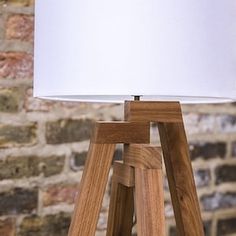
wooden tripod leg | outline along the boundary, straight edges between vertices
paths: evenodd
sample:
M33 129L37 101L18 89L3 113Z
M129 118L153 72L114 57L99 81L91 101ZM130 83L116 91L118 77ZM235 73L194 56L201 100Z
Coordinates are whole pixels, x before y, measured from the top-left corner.
M135 168L135 194L136 204L137 220L137 224L138 236L165 236L165 224L164 201L163 187L162 176L162 169L145 169Z
M107 232L106 236L120 236L124 235L127 236L131 236L132 232L133 221L134 207L134 200L133 196L134 186L134 172L133 168L119 162L115 162L113 169L112 186L110 204L109 208L109 212Z
M150 145L138 144L131 144L125 146L124 153L124 160L126 164L135 167L135 196L136 204L137 224L138 236L165 236L165 225L164 202L163 186L162 175L162 153L160 148L155 146Z
M164 157L167 175L168 180L171 194L172 202L174 210L178 233L182 236L204 236L203 228L200 211L196 189L194 181L193 173L190 159L188 145L183 123L179 122L177 123L159 123L158 125L160 136Z
M95 234L98 219L104 194L110 168L115 149L115 144L103 144L91 143L90 146L86 162L85 167L79 189L78 195L75 204L75 208L71 223L69 232L68 236L94 236Z

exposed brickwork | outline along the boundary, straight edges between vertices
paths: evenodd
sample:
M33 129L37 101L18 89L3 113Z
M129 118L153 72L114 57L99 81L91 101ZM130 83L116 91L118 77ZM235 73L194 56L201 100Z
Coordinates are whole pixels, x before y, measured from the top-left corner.
M217 116L216 119L216 125L219 126L219 131L225 133L232 133L236 132L236 116L234 115L220 115L222 116Z
M216 184L224 183L229 182L236 182L236 165L231 164L227 164L227 165L218 166L215 171L216 180Z
M0 123L0 147L9 147L14 146L29 145L33 145L36 141L36 126L35 124L23 126L2 125L1 125Z
M62 183L61 184L57 184L52 186L50 186L45 190L43 192L43 202L44 206L55 205L59 203L66 203L70 204L74 203L75 197L78 190L78 184L70 184L66 185Z
M27 53L15 52L0 52L0 79L4 78L11 79L25 79L32 78L33 72L33 56Z
M15 219L12 218L8 218L4 220L0 220L0 235L5 236L15 236L16 233L16 229L15 225L16 225Z
M34 210L36 210L38 201L38 191L36 188L28 189L16 188L10 191L0 193L0 215L13 215L21 213L30 213Z
M213 143L207 142L205 143L196 143L191 145L190 148L191 157L194 161L196 158L200 158L208 160L208 159L220 157L218 158L224 158L226 154L226 143L222 142L217 142Z
M202 133L207 134L205 133L210 133L214 132L215 126L215 115L205 114L188 113L185 117L185 123L186 127L188 130L189 134L193 135L196 134Z
M203 206L203 209L207 211L211 211L219 209L229 208L236 207L236 193L234 192L229 192L223 193L215 192L215 193L208 195L204 195L201 197L201 201Z
M235 235L236 229L236 218L229 218L227 219L222 219L218 221L217 228L217 236L230 235Z
M53 156L45 157L41 158L37 156L11 156L6 158L6 160L0 160L0 180L7 179L13 179L25 177L37 176L41 174L41 173L46 177L61 173L63 169L64 165L65 157L61 156Z
M68 229L73 207L74 198L77 192L77 185L80 181L87 153L92 125L94 120L118 120L122 118L123 106L111 105L64 102L55 102L33 98L32 82L33 72L34 0L0 0L0 158L0 236L66 236ZM204 105L191 105L183 106L185 126L190 146L190 152L193 165L193 170L201 207L206 236L227 235L236 235L236 111L236 103L232 104ZM111 177L108 184L97 228L97 236L105 236L111 183ZM173 209L168 189L167 180L165 176L164 186L165 190L165 206L166 222L169 235L177 235L173 223ZM122 160L122 149L118 146L114 159ZM152 125L152 133L156 135L156 125Z
M14 6L21 7L30 6L34 4L34 0L0 0L0 3L5 4L10 6Z
M232 148L231 153L233 157L236 157L236 142L233 142L232 144Z
M33 89L30 87L26 92L24 102L24 109L28 112L37 111L48 112L54 108L55 104L55 103L48 100L46 100L35 98L33 96Z
M210 170L208 169L201 169L194 171L194 177L196 186L200 188L201 187L209 186L211 179Z
M70 215L69 215L65 213L59 213L61 214L53 215L48 215L43 217L39 217L35 215L29 216L24 218L20 226L20 231L18 235L21 236L45 236L47 235L66 236L68 231L70 220Z
M18 90L20 89L14 88L9 89L5 88L6 89L0 89L0 112L13 113L19 111L21 103L22 96L20 96L21 92L21 91Z
M83 152L77 153L73 152L75 153L72 153L71 158L71 169L76 171L80 169L79 168L84 166L87 154L87 152Z
M33 16L26 15L20 14L16 14L18 15L13 15L9 16L9 17L6 24L6 38L9 39L21 40L28 41L33 41L33 26L34 28Z
M53 122L48 122L46 125L46 139L48 144L56 144L72 142L76 142L86 140L90 137L91 130L92 124L91 120L73 120L70 119L66 120L61 120Z

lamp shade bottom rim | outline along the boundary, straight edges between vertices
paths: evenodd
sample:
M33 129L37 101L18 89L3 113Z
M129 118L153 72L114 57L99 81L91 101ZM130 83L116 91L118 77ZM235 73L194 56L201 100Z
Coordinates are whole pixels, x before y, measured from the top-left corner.
M195 104L214 103L218 103L233 102L234 100L233 98L221 97L216 97L194 96L182 96L150 95L138 95L134 94L134 95L53 95L48 96L34 95L36 97L49 100L65 101L80 102L90 102L111 103L122 103L126 100L134 100L134 96L140 96L140 100L147 101L177 101L183 104Z

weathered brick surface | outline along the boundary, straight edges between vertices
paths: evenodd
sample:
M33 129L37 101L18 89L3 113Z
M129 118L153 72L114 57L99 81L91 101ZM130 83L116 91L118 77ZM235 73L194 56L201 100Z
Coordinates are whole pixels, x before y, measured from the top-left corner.
M209 185L211 180L210 170L208 169L200 169L195 171L194 172L194 177L196 186L200 188L200 187L204 187Z
M11 156L7 158L5 159L7 160L0 160L0 180L7 179L13 179L25 177L37 176L42 173L46 177L61 173L63 169L65 157L63 156L51 156L47 157L31 156Z
M0 193L0 215L13 215L23 213L30 213L34 210L36 210L38 202L38 191L36 188L28 189L18 188L16 188L10 191Z
M0 220L0 235L3 236L15 236L16 232L16 220L12 218L8 218L4 220Z
M168 200L167 199L164 203L165 209L165 216L168 218L172 218L174 216L173 205L172 207L172 202Z
M0 79L6 78L11 79L27 79L32 78L33 74L33 56L27 53L17 52L0 52Z
M232 235L232 236L236 234L236 217L231 217L233 218L224 219L220 219L217 224L217 236L221 236Z
M224 183L229 182L235 182L236 180L236 165L230 164L226 164L224 165L218 166L215 171L216 180L216 184Z
M33 95L33 90L34 89L30 88L28 89L27 89L24 100L24 108L27 112L38 111L46 112L50 112L58 102L55 102L43 99L34 98Z
M86 160L87 154L87 152L73 152L70 158L71 158L70 162L71 166L71 169L75 171L79 170L80 168L84 166Z
M206 114L188 113L190 114L186 114L185 119L186 126L189 134L195 134L204 133L206 134L218 132L227 133L231 133L236 132L236 116L234 115L228 114L214 115L210 114ZM216 110L220 110L220 106L218 109L216 106Z
M187 130L187 133L192 135L202 133L200 134L213 133L215 130L215 117L214 115L204 114L193 113L189 113L184 116L185 125Z
M219 132L226 133L235 133L236 131L236 116L234 115L220 115L216 117L216 124L219 128L218 127L219 131Z
M207 142L203 142L205 143L195 143L190 145L190 153L192 160L195 160L197 158L201 158L206 160L219 157L220 158L224 158L226 154L226 143L222 142L217 142L213 143Z
M5 26L4 16L1 12L0 10L0 39L3 43L5 37L5 33L4 24ZM0 0L0 6L2 9L2 4Z
M61 120L53 122L48 122L46 125L46 139L48 144L56 144L72 142L76 142L86 140L90 137L91 130L93 122L92 121L87 119L83 120L75 120L70 119L66 120Z
M22 92L18 90L20 89L13 88L9 88L11 89L4 88L6 89L0 89L0 112L6 112L10 113L19 111L20 106L21 102L21 98L20 93Z
M229 208L236 207L236 192L228 192L224 193L216 192L215 193L207 195L203 195L201 198L201 202L204 210L209 211L213 211L215 210Z
M34 0L1 0L0 3L0 4L2 3L7 5L19 7L23 7L30 6L34 4Z
M36 141L36 124L34 124L21 126L1 125L0 123L0 147L10 147L14 146L27 145L25 144L31 145L35 143Z
M233 142L232 145L231 153L233 157L236 157L236 142Z
M55 205L59 203L64 203L73 204L76 194L78 191L78 184L66 184L60 183L62 184L58 184L50 186L46 189L43 192L43 204L44 206Z
M24 218L20 226L20 231L18 235L21 236L66 236L67 234L70 222L70 215L66 213L60 213L56 215L49 215L42 217L40 217L35 215L29 216Z
M33 41L34 20L33 16L20 14L16 14L18 15L13 15L9 16L9 17L6 24L6 38L9 39L21 40L28 41Z

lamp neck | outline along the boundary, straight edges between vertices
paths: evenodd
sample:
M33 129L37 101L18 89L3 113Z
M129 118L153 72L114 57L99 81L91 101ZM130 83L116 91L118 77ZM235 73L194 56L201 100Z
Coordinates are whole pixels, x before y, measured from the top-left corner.
M134 95L133 98L134 96L134 101L140 101L140 97L142 96L138 95Z

